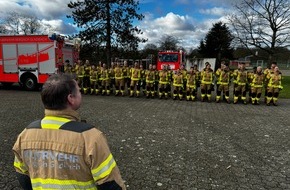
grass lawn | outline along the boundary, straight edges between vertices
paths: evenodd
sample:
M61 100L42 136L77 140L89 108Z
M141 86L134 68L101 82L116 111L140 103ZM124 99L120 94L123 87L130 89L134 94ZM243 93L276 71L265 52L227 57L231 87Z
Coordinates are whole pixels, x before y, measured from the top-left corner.
M283 90L281 91L280 92L279 98L286 98L290 99L290 76L282 76L282 82Z

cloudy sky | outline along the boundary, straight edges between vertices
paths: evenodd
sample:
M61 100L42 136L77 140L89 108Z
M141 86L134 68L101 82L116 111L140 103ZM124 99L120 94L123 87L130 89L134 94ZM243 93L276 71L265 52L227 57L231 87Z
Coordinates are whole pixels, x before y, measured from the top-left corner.
M198 46L200 41L212 26L216 22L221 21L226 22L226 16L231 9L232 3L238 0L140 0L140 9L139 13L141 13L146 17L140 22L135 22L133 23L143 30L143 38L148 39L148 43L152 43L158 45L157 43L163 35L169 35L174 36L181 41L180 45L187 49ZM77 28L73 25L72 20L67 19L66 15L70 14L70 10L67 6L70 0L0 0L0 17L5 16L6 12L12 10L36 15L42 22L50 24L58 29L60 33L67 34L71 34L76 32Z

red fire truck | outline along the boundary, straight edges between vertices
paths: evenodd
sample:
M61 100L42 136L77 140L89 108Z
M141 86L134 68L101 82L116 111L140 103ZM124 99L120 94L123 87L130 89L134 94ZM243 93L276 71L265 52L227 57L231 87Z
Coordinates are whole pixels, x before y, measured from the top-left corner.
M163 70L161 69L165 66L169 66L171 69L172 70L176 70L180 68L180 65L184 63L185 59L185 55L183 51L160 51L159 53L158 51L157 69L158 70Z
M39 84L43 84L51 74L59 72L58 71L59 66L63 64L65 60L69 60L72 65L78 58L78 51L72 42L68 42L60 35L53 34L49 35L0 35L0 81L4 86L8 86L14 83L18 83L27 90L34 90Z

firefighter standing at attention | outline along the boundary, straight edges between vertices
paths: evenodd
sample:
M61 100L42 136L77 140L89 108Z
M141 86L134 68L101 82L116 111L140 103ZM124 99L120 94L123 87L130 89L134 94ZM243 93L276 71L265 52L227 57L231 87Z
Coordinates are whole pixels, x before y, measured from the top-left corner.
M186 94L186 100L188 101L190 100L195 101L196 97L196 88L197 90L196 83L197 79L196 74L198 74L194 71L194 67L191 67L189 73L188 72L187 77Z
M146 71L143 67L142 62L140 65L140 77L139 86L141 90L142 88L143 95L146 95L146 74L145 76Z
M268 81L268 85L267 92L268 92L267 97L267 103L268 107L272 101L273 103L274 104L272 105L277 106L277 104L279 93L283 88L282 83L282 76L281 72L280 72L278 67L276 66L273 73L268 73L267 78L269 82Z
M79 64L77 73L78 83L81 89L81 92L84 92L84 78L85 70L85 66L84 66L82 61L80 61L80 66Z
M213 69L212 71L210 63L206 62L205 64L206 66L201 73L201 101L204 102L205 100L206 97L209 103L210 101L211 103L211 94L213 82Z
M116 88L115 96L117 96L121 94L123 97L124 95L124 76L123 76L124 74L122 70L122 67L120 66L120 62L117 62L117 64L114 70L115 78L115 90Z
M265 79L264 85L265 93L265 97L264 101L266 104L267 100L267 95L268 95L267 91L268 87L268 81L269 83L267 75L268 76L269 74L273 74L274 72L275 67L277 66L277 62L272 62L270 68L266 68L263 73L264 73Z
M149 64L149 68L150 69L146 70L145 74L146 80L146 98L149 98L151 94L151 98L154 98L154 93L155 95L154 88L155 76L155 72L153 68L152 64Z
M261 96L265 78L263 73L262 68L261 66L258 66L256 71L255 73L251 75L251 100L253 105L259 105L260 103L260 98Z
M167 67L168 81L167 89L168 95L170 98L171 96L172 91L173 77L174 73L169 64Z
M45 108L43 119L35 121L28 125L19 135L13 147L13 151L15 156L14 163L14 167L16 170L17 177L23 189L72 189L126 190L126 189L115 160L110 150L104 134L93 126L82 122L77 111L80 107L82 99L79 87L76 81L66 74L60 75L52 75L44 84L42 89L41 96L42 102Z
M110 67L108 71L109 73L109 79L110 77L109 83L110 91L112 94L114 90L115 80L115 75L114 71L115 67L115 63L113 62L112 62Z
M238 68L239 66L239 68L235 70L233 74L235 87L234 88L234 103L235 105L238 101L240 96L244 104L247 104L246 97L246 93L247 91L246 86L248 82L248 73L245 69L245 63L239 63Z
M153 65L152 68L153 69L155 74L154 89L154 96L158 96L159 81L159 72L156 68L156 65Z
M168 95L167 86L169 82L168 77L167 70L167 66L165 65L163 65L163 69L159 72L159 98L162 99L163 95L166 100L168 97Z
M103 64L103 67L101 69L100 77L102 88L102 95L108 95L109 97L110 93L109 84L110 80L109 76L109 72L107 68L106 64Z
M178 95L179 100L182 100L183 96L183 76L181 72L182 71L178 69L174 75L173 76L173 100L176 100Z
M122 68L124 80L124 87L127 88L127 93L129 96L130 92L130 85L131 81L130 74L130 69L128 65L128 62L126 61L124 61L124 64Z
M196 99L197 97L198 88L200 88L200 72L199 72L197 64L196 63L193 67L193 72L195 73L196 81L195 79L196 82L196 86L195 95Z
M229 69L228 65L227 65L223 62L222 61L221 68L217 70L215 74L217 79L217 87L216 98L216 102L219 103L221 99L221 94L223 91L224 97L226 99L227 103L230 103L229 92L229 88L231 76L231 73Z
M87 60L85 61L84 70L83 85L83 90L84 94L87 94L88 91L90 86L90 74L91 66L89 60Z
M98 82L98 77L99 77L97 69L95 65L93 65L91 66L90 77L90 94L93 95L93 94L97 95L99 93Z
M140 67L139 69L139 64L136 62L135 61L134 67L130 69L131 76L130 93L130 97L133 97L134 95L135 87L136 89L136 97L140 97L140 87L139 83L141 76Z
M182 75L183 79L183 86L182 90L184 95L186 95L186 91L187 77L187 73L188 73L186 69L185 70L185 66L183 63L180 68L180 71Z

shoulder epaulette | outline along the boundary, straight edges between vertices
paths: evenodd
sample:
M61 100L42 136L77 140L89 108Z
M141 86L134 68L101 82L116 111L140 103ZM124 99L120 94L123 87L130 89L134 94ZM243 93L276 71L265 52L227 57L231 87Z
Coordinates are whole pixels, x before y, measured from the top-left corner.
M37 120L29 124L26 128L27 129L37 128L40 129L41 127L41 120Z
M71 121L69 122L68 122L62 125L59 129L64 130L65 130L81 133L83 132L91 129L95 127L91 125L83 122Z
M59 129L64 130L66 130L81 133L83 132L91 129L95 127L91 125L83 122L71 121L62 125ZM37 120L29 124L26 128L27 129L41 129L41 120Z

